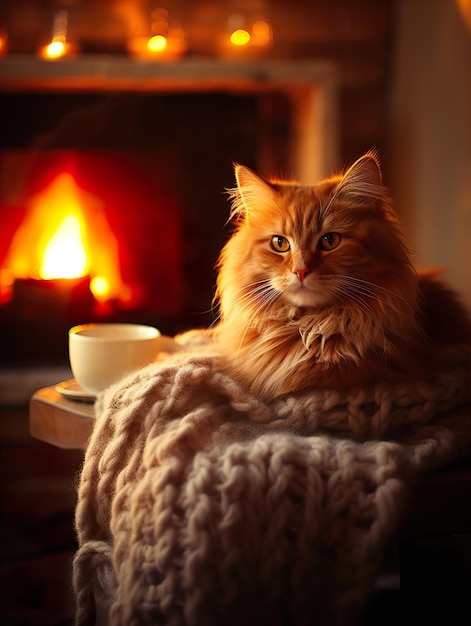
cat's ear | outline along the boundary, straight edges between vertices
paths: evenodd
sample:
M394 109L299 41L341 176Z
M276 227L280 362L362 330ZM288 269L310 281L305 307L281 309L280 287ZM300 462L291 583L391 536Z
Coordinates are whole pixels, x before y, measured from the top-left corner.
M382 183L382 176L377 154L373 151L366 154L355 162L346 172L340 182L337 191L343 194L366 199L370 198L375 200L383 198L384 190Z
M248 167L236 164L235 167L235 175L237 184L236 188L230 191L233 202L231 214L231 218L237 215L243 215L247 220L252 215L256 215L262 210L276 205L278 194L277 190L267 181L262 178Z

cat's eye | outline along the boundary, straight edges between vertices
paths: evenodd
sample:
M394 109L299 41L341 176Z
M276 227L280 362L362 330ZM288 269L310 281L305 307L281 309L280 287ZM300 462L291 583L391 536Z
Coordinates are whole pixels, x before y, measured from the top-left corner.
M341 239L341 234L334 232L330 232L325 234L319 239L318 246L321 249L325 251L329 251L337 248L340 243Z
M281 253L287 252L290 248L290 244L288 240L284 237L280 235L276 235L272 237L271 242L271 247L277 252L283 252Z

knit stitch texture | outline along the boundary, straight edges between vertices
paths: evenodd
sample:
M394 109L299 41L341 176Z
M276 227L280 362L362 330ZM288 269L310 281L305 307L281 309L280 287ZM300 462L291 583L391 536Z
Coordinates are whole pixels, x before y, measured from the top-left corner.
M195 352L178 354L134 373L104 392L97 401L96 424L87 449L80 480L76 519L79 548L74 559L74 582L77 600L77 625L99 624L122 625L221 626L354 625L371 592L384 549L398 527L406 504L409 487L419 475L471 454L471 349L464 347L443 351L441 372L428 382L384 384L342 392L306 390L265 403L247 393L222 367L212 349L200 347Z

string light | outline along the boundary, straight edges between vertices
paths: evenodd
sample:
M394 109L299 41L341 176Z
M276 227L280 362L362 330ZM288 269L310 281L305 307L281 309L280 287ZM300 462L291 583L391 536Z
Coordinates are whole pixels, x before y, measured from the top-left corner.
M159 52L164 50L167 46L167 38L163 35L155 35L149 39L147 43L147 47L150 52Z
M45 50L45 54L48 58L53 59L63 56L65 52L66 47L64 41L55 40L48 44Z
M251 37L248 31L244 29L237 29L231 33L230 37L230 41L233 45L238 46L243 46L247 45L250 41Z
M54 14L52 31L50 43L42 47L39 51L41 57L47 60L56 60L71 52L71 47L67 40L68 34L68 14L67 10L60 10Z
M185 53L187 46L183 29L175 25L174 20L170 28L169 14L168 10L164 8L157 8L152 10L150 17L150 28L152 35L149 37L141 36L133 37L127 40L127 48L131 55L138 59L170 61L179 59Z
M264 47L268 47L272 41L273 35L271 26L265 19L259 18L252 18L236 13L232 13L227 20L227 28L225 38L220 49L222 53L231 54L231 49L236 53L238 49L246 48L249 54L262 51Z

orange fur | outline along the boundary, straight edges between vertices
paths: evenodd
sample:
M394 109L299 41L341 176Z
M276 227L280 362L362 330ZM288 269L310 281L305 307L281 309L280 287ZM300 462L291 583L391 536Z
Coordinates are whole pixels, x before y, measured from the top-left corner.
M367 153L343 175L335 176L311 187L285 182L267 182L246 167L236 166L237 187L231 191L235 231L221 252L216 296L220 309L220 321L215 330L215 336L233 374L254 393L267 398L306 388L345 388L397 377L424 376L431 367L437 322L429 321L425 309L439 292L442 299L447 292L432 276L419 277L411 263L404 235L382 183L376 153ZM464 333L469 324L465 313L451 295L442 304L445 313L447 301L459 319Z

